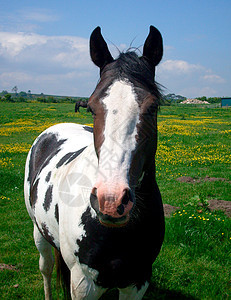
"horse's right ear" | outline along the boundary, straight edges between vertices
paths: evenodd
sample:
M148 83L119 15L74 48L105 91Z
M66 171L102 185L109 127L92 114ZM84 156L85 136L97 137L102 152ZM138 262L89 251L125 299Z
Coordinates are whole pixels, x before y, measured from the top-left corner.
M110 53L107 45L102 35L101 34L101 29L102 28L99 27L95 28L90 37L90 52L91 58L95 65L99 67L101 71L106 65L114 60Z

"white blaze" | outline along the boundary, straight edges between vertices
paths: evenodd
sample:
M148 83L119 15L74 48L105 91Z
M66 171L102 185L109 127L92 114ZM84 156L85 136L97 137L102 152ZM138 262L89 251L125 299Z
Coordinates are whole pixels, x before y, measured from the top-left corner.
M137 125L139 121L139 108L135 93L133 89L132 84L127 81L115 81L109 88L107 95L102 101L106 111L104 137L105 139L101 147L99 165L99 175L98 179L105 181L109 181L114 183L122 181L126 183L131 159L131 154L136 146Z

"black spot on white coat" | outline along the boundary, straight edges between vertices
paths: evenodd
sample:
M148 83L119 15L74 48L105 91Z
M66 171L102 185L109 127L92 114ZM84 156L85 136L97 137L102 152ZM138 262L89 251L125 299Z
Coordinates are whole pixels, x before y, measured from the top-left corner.
M50 161L61 149L62 144L67 140L63 139L59 140L55 134L51 133L43 133L38 139L31 149L31 153L29 163L29 169L28 180L32 186L35 179L39 174L44 167L48 165Z
M89 132L93 133L93 128L88 126L84 126L83 129Z
M58 204L56 204L55 207L55 220L56 218L58 225L59 223L59 211Z
M57 163L56 168L58 168L65 164L66 165L72 161L76 158L83 152L86 147L84 147L78 150L79 151L71 152L67 153L64 157L62 157L60 161Z
M50 207L52 200L52 195L53 187L54 186L50 185L47 190L46 192L44 201L43 206L46 212L50 209Z
M39 179L39 177L35 182L33 186L31 187L29 199L31 207L34 208L37 200L38 189Z
M46 182L49 182L51 177L52 172L51 171L49 172L48 173L45 179Z
M56 248L57 248L55 244L54 238L52 234L51 234L47 225L44 221L43 223L41 223L42 228L40 229L42 230L39 229L43 236L50 244Z

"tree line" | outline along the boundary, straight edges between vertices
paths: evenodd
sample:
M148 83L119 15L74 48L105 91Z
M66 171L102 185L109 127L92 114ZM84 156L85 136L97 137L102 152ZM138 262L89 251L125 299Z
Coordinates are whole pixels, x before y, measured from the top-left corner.
M84 101L88 101L88 97L72 97L45 95L43 93L39 94L32 94L30 89L26 92L22 91L18 93L18 89L16 85L12 89L12 93L7 92L9 91L3 90L0 94L0 101L5 102L32 102L37 101L35 102L50 103L74 103L79 100ZM180 95L177 95L173 94L163 95L163 105L168 105L177 104L181 102L187 98ZM196 97L196 99L204 101L207 101L212 104L213 103L221 103L221 97L208 97L208 98L205 96L201 97Z
M18 93L17 87L15 86L12 90L13 93L9 93L8 91L4 90L0 93L0 102L32 102L53 103L75 103L77 100L86 101L89 99L85 97L69 97L46 95L42 93L40 94L32 94L30 90L26 93L27 92L22 91Z

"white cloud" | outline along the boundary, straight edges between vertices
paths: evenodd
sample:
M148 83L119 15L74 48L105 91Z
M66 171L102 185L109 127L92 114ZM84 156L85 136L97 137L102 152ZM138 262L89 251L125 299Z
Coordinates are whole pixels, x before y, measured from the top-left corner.
M54 56L53 59L56 62L67 68L75 69L76 68L90 67L92 64L90 60L88 40L82 38L76 37L62 36L64 37L55 38L57 43L60 48Z
M4 32L0 32L0 54L5 56L7 57L14 56L18 55L21 51L28 47L36 45L36 46L41 45L46 43L48 38L47 37L36 34L16 33Z
M164 85L167 89L164 93L171 93L180 94L187 97L194 97L205 96L209 97L216 96L223 96L223 85L227 81L220 76L214 73L214 71L200 64L193 64L183 60L166 60L158 66L157 71L157 81Z
M31 66L40 64L41 67L43 64L46 70L49 66L53 67L74 69L79 68L88 68L93 65L91 64L88 47L88 40L83 38L70 36L46 36L35 34L0 32L0 59L3 58L8 61L15 64L19 63L25 66L29 63Z
M173 72L179 74L189 73L203 69L203 67L198 64L191 64L183 60L167 60L160 64L159 71L161 72L165 72L165 71L173 73Z
M74 36L46 36L33 33L32 34L22 33L0 32L0 90L5 89L9 90L16 84L20 90L34 90L34 92L52 93L53 94L61 93L65 95L88 95L90 87L89 88L89 81L92 85L91 91L94 87L93 80L94 77L96 83L96 75L97 69L90 60L89 49L89 43L88 39ZM80 94L75 94L77 92Z
M215 83L224 83L226 82L225 79L224 80L221 76L214 74L208 74L210 75L205 75L201 78L208 82Z
M78 66L79 64L86 65L86 59L89 63L90 60L88 52L88 40L83 38L68 36L45 36L32 33L33 34L21 33L0 32L0 55L1 55L7 58L14 58L18 60L20 59L20 55L24 56L25 52L30 58L36 55L35 60L42 60L42 56L46 61L49 56L49 60L58 62L66 66L72 67L76 67L76 61Z

